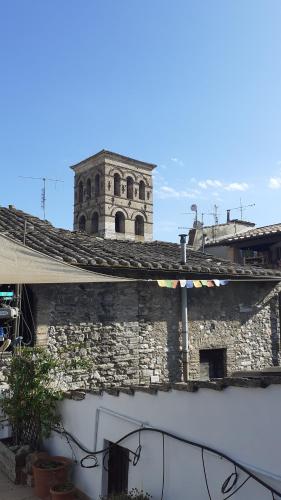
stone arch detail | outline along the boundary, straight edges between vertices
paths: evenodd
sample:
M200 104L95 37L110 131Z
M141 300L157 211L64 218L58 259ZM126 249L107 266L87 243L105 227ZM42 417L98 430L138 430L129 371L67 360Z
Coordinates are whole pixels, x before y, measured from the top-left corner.
M114 207L111 211L110 216L115 217L116 213L119 212L123 212L123 213L125 217L125 219L130 219L128 215L128 214L127 210L122 207Z
M139 185L140 181L143 181L146 187L149 187L149 183L145 176L139 175L138 175L136 179L136 181Z
M126 177L132 177L135 184L137 181L137 175L134 171L128 170L124 170L123 173L122 177L124 180L128 178Z
M143 217L145 224L147 221L147 215L146 213L139 210L138 211L134 211L132 214L130 218L131 220L135 220L135 219L139 214L142 218Z
M119 174L122 180L123 178L124 180L124 171L121 169L114 167L108 172L109 177L110 176L113 177L115 173Z

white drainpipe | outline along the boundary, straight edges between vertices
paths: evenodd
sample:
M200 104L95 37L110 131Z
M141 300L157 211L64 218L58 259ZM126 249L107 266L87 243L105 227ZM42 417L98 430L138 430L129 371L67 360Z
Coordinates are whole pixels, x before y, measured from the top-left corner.
M186 382L189 378L188 370L189 354L189 349L188 326L188 316L187 293L187 287L181 287L181 307L182 329L182 351L183 373L183 381ZM186 240L187 234L182 234L178 236L180 236L181 250L181 263L186 265Z

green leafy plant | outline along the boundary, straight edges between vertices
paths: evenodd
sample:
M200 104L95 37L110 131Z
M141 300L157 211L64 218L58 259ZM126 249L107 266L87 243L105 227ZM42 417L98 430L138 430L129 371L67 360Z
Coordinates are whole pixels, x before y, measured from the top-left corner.
M54 382L57 368L59 367L58 363L47 350L40 348L24 348L15 353L12 359L8 379L9 389L1 401L1 405L5 414L9 419L13 432L13 439L16 444L29 444L33 449L38 449L43 438L48 437L53 426L58 424L60 420L57 410L57 403L61 398L61 394L55 386Z
M143 490L139 490L135 488L134 488L128 493L113 494L108 496L102 497L100 497L100 500L149 500L152 498L149 494L144 492Z
M58 484L52 487L52 490L56 492L69 492L73 490L74 488L74 484L70 482L68 482L64 483Z

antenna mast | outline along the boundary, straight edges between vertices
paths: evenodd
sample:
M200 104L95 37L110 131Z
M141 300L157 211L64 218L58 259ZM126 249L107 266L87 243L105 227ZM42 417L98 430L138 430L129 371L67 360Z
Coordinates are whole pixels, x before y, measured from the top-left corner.
M247 205L242 205L242 201L240 197L240 203L239 207L235 207L230 209L227 209L227 222L230 222L230 215L231 211L236 210L240 210L240 215L241 219L239 220L243 220L243 213L246 208L253 207L255 206L255 203Z
M57 182L65 182L62 180L58 179L54 179L43 177L34 177L18 176L25 179L39 180L43 181L43 186L41 190L41 207L43 211L44 220L46 220L46 182L53 182L55 183L55 187Z
M215 204L214 207L213 212L207 215L212 215L214 218L214 224L215 226L219 224L218 211L219 206Z

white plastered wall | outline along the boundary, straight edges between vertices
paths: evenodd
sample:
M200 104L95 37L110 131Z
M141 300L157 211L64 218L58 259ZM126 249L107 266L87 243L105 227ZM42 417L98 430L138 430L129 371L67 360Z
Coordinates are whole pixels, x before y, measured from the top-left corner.
M138 428L142 424L162 429L217 449L243 464L281 491L280 445L281 386L273 385L265 389L257 388L227 388L221 392L208 389L201 389L196 393L178 391L160 392L156 395L138 392L133 396L120 393L119 397L106 394L102 396L87 395L84 401L65 400L61 405L64 427L89 449L100 449L104 447L105 440L116 441L129 432ZM202 466L201 451L169 438L165 438L165 481L164 500L201 500L208 499ZM162 477L162 435L157 433L141 433L142 454L139 463L134 467L130 462L129 471L129 488L135 487L146 490L156 499L161 499ZM82 469L79 464L74 467L74 479L77 485L93 499L99 499L99 495L106 492L106 474L103 469L101 456L99 456L100 467L92 469ZM234 471L233 466L216 456L206 452L205 457L206 467L212 499L216 500L226 498L220 491L222 484L228 475ZM235 500L262 500L271 498L270 493L250 479L245 486L235 496ZM46 443L48 449L55 454L64 454L71 457L71 452L63 437L55 434ZM123 442L123 446L135 451L138 445L138 434ZM74 449L79 461L85 454L74 445ZM247 477L241 473L238 484Z

